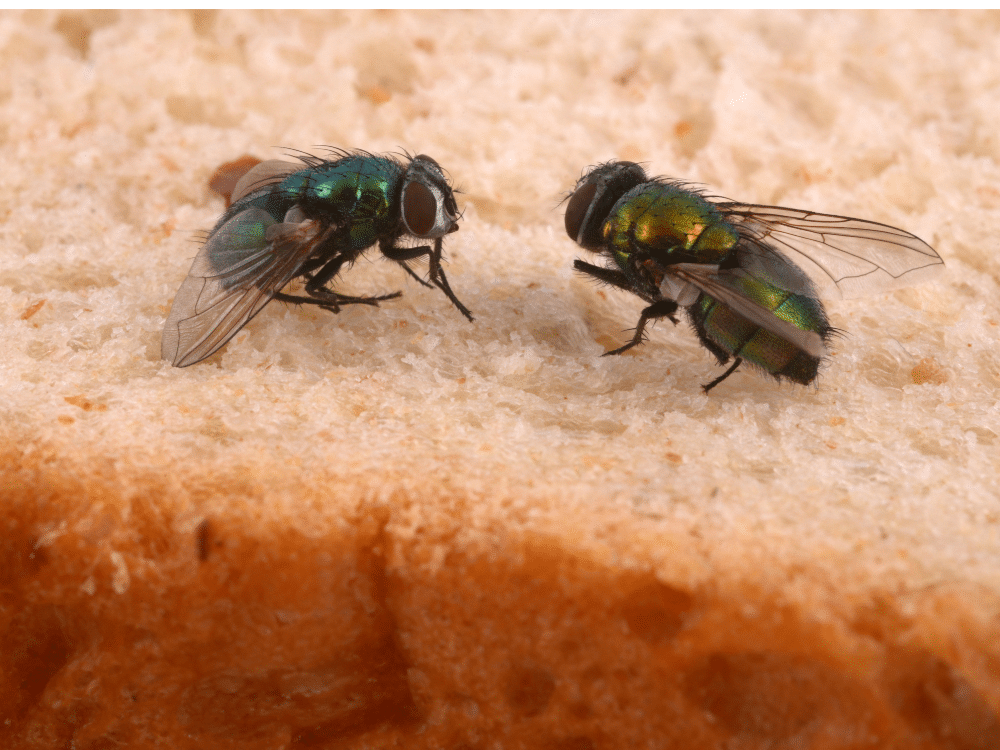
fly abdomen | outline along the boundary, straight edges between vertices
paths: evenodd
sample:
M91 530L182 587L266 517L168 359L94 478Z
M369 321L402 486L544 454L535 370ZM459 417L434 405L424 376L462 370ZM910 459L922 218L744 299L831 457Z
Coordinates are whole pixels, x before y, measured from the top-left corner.
M815 356L777 334L750 321L725 304L704 293L689 310L692 322L702 342L717 358L722 365L731 357L739 357L780 379L785 378L803 384L811 383L816 377L822 357ZM815 332L824 342L833 332L818 300L778 289L755 279L742 284L744 293L779 318L802 330Z

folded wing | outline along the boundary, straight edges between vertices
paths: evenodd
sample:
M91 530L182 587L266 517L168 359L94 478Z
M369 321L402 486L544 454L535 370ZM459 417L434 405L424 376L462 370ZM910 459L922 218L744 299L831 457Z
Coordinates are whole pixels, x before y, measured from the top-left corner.
M741 234L739 249L740 265L753 275L774 280L785 289L809 296L832 299L851 298L890 291L929 280L943 270L943 261L935 250L920 238L903 230L883 224L852 218L779 207L725 202L715 204Z
M772 311L750 299L741 292L741 277L750 276L741 269L719 269L718 265L683 263L669 266L666 272L693 285L714 299L726 305L752 323L782 338L814 357L823 357L827 351L822 338L816 331L804 330L777 315Z
M270 301L273 296L295 277L322 238L318 223L310 220L298 222L275 222L271 215L259 208L250 208L234 216L211 235L196 257L188 274L175 297L162 334L161 357L180 367L191 365L213 354L231 338Z

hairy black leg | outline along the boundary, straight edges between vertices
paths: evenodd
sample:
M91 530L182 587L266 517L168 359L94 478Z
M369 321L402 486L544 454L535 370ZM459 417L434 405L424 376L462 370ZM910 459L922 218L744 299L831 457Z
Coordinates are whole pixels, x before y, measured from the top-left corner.
M430 246L421 246L413 248L400 248L387 243L384 245L380 245L380 249L386 257L396 262L412 277L422 285L432 289L434 285L425 281L407 265L406 261L415 259L424 255L430 255L432 250Z
M706 395L709 391L722 382L735 372L737 368L741 365L743 360L739 357L736 357L733 365L720 376L709 383L701 386Z
M471 322L474 320L471 313L457 298L451 289L440 263L442 251L442 239L438 238L435 242L434 250L430 256L430 275L431 279L446 295L463 315Z
M315 271L329 262L329 258L323 257L312 257L303 266L300 271L300 275L306 278L307 281L312 279Z
M315 273L309 275L306 285L306 292L312 295L315 290L326 292L325 285L337 275L349 257L345 254L339 252L331 258Z
M578 259L573 262L576 270L594 277L603 282L627 291L632 291L632 287L625 273L621 271L594 265Z
M327 289L326 285L337 275L345 263L354 257L346 253L338 253L323 265L316 273L306 276L307 280L304 291L310 296L304 297L279 293L274 296L275 299L296 304L314 304L337 313L341 306L353 304L363 304L377 306L380 301L398 298L402 296L401 292L369 297L361 297L341 294Z
M646 307L642 312L632 340L627 344L619 348L606 352L603 356L619 355L644 341L644 328L650 320L666 317L676 325L678 321L675 315L679 305L672 299L661 299ZM625 273L619 270L597 266L578 259L573 262L576 270L594 277L603 282L630 292L636 293L634 286Z
M413 278L422 285L429 288L433 288L433 284L429 283L422 278L415 272L404 262L397 263Z
M677 320L674 315L678 307L677 303L670 299L663 299L645 308L642 312L632 340L622 347L607 352L602 356L618 355L636 346L644 341L644 328L650 320L666 317L676 324Z
M442 238L437 238L433 247L425 246L410 248L398 248L390 241L380 241L380 251L387 257L399 263L414 276L413 272L405 265L405 261L414 259L423 255L427 255L429 259L429 275L431 282L441 290L457 308L471 323L474 319L471 313L457 298L451 289L440 263L442 251Z
M294 304L312 304L335 313L339 312L339 307L354 304L363 304L377 307L380 301L398 298L402 296L401 292L372 297L355 297L336 293L325 290L320 290L325 292L322 296L312 297L304 297L277 292L272 299Z

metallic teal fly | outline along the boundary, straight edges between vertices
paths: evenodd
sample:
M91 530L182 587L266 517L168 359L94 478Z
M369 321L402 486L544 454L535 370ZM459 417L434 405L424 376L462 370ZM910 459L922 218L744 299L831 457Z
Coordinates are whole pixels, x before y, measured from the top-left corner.
M723 365L733 358L733 366L702 388L707 392L724 380L745 361L776 378L807 384L815 379L829 340L835 333L819 299L853 297L893 290L930 279L944 266L935 249L908 232L879 223L800 210L709 199L683 183L665 178L649 178L638 163L612 162L591 168L578 182L570 196L565 216L566 233L582 247L606 258L605 267L576 260L573 267L609 285L630 291L649 304L641 313L632 341L605 354L619 354L641 343L647 322L664 316L677 324L676 311L684 308L703 346Z
M350 304L374 305L401 296L400 292L372 297L355 297L332 291L326 285L376 243L382 253L425 286L437 286L470 322L473 315L453 294L442 267L442 237L458 230L459 214L453 192L440 166L428 156L418 155L404 163L394 157L332 149L333 160L303 154L300 164L274 160L259 164L242 177L233 190L232 204L211 232L176 295L162 334L161 356L179 368L193 364L215 353L272 299L298 304L312 304L335 313ZM407 263L423 256L429 258L429 284L418 276ZM305 278L305 296L290 295L280 291L297 276ZM409 238L434 241L432 245L409 246L400 243Z

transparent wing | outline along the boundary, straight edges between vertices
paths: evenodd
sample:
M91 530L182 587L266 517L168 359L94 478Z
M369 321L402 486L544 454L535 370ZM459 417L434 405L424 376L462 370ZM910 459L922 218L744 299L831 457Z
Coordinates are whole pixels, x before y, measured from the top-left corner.
M176 294L163 331L160 356L179 367L191 365L211 355L227 342L291 280L295 277L322 237L317 222L278 223L264 210L253 208L237 214L212 234L195 259L187 276Z
M282 181L289 175L301 170L303 166L280 160L268 160L258 164L241 177L234 187L230 200L232 204L237 202L251 193Z
M693 285L718 301L725 304L751 322L790 342L812 356L821 357L825 355L826 349L822 338L817 332L804 330L777 316L771 311L744 296L739 290L738 279L741 275L750 276L741 269L719 269L718 265L682 263L669 266L664 269L667 273Z
M934 249L918 237L901 229L870 221L780 207L726 202L715 204L741 234L739 253L741 266L752 274L771 280L789 291L829 299L850 298L894 290L931 279L943 269L943 261Z

